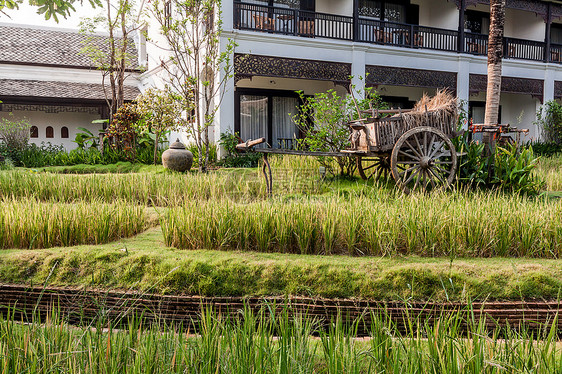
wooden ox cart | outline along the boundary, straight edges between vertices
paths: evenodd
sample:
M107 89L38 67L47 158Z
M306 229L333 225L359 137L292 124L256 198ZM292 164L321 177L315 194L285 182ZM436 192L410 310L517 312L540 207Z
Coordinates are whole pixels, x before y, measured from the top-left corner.
M359 175L364 179L384 177L391 173L397 185L407 192L418 189L433 189L450 185L455 177L457 168L457 152L450 138L458 135L455 131L458 117L456 110L448 110L438 109L421 111L407 110L399 110L373 111L372 117L360 120L350 124L351 132L351 148L341 151L356 157Z
M456 99L448 96L448 101L437 103L427 98L425 103L418 102L415 110L381 110L359 111L360 117L367 116L349 124L351 148L337 152L315 152L266 148L254 149L264 154L263 172L266 178L268 193L272 188L272 177L267 155L271 153L310 156L356 157L359 175L364 179L377 178L391 174L399 187L405 191L434 189L449 186L455 177L457 166L457 152L451 140L454 136L458 118L456 107ZM238 149L246 149L266 141L262 138L237 145ZM423 110L419 109L421 105L425 106Z

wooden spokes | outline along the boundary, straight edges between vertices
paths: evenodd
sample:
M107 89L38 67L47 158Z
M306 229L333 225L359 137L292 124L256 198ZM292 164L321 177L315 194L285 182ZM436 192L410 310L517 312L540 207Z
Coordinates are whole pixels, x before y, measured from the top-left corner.
M362 179L367 180L371 178L376 180L382 177L386 179L391 172L390 161L390 155L382 155L380 156L357 156L357 168L360 175Z
M399 138L394 147L391 156L391 170L396 183L406 192L417 190L429 190L449 186L454 181L457 165L457 157L455 148L448 136L438 129L431 127L417 127L406 132Z

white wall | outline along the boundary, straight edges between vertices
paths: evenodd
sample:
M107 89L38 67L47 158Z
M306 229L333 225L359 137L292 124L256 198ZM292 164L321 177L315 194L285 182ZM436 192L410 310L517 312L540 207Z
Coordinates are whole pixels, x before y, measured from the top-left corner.
M95 84L102 84L102 72L95 69L80 69L55 67L33 66L9 64L0 64L0 79L31 80L47 81L68 82ZM125 79L125 85L134 86L138 85L138 73L132 73Z
M505 36L524 39L544 42L545 38L545 30L546 26L543 18L535 14L535 13L512 9L506 9Z
M30 124L38 127L39 137L30 139L30 142L39 145L43 142L47 143L49 142L54 145L62 145L68 150L77 148L77 144L73 142L77 133L81 132L77 127L83 127L89 130L96 136L102 128L102 124L91 124L92 121L101 117L97 114L83 113L70 113L66 112L60 113L48 113L40 111L14 111L13 113L15 118L27 118ZM61 139L61 129L64 125L69 128L69 138L65 139ZM47 126L52 126L54 130L54 138L46 139L46 130ZM9 116L7 112L0 112L0 118Z
M536 118L536 112L541 102L530 95L514 94L501 94L501 95L500 105L502 105L502 123L507 123L520 129L529 129L529 133L526 137L522 137L523 141L537 140L539 133L536 125L533 123Z
M518 128L519 129L529 129L529 134L525 136L523 133L520 139L524 142L538 139L539 135L539 131L536 125L533 123L536 118L536 111L541 105L540 101L530 95L502 93L500 98L501 114L501 123L510 125ZM477 95L473 95L470 97L470 101L474 101L485 102L486 98L486 94L482 92Z
M452 30L458 30L459 12L454 2L442 0L412 0L411 3L419 5L419 25L428 26Z
M334 14L343 16L347 16L352 17L353 15L353 0L316 0L316 11L322 13Z

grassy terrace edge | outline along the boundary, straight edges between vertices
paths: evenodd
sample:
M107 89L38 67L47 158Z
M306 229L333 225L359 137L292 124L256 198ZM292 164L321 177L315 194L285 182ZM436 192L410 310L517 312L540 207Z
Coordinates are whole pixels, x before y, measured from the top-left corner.
M369 299L402 301L409 300L455 301L557 299L562 295L562 260L502 258L480 259L425 258L416 256L387 258L307 255L207 250L184 251L165 247L159 227L152 228L139 236L108 244L34 250L0 250L0 282L6 283L130 290L140 290L152 293L216 296L264 296L295 295L312 297Z

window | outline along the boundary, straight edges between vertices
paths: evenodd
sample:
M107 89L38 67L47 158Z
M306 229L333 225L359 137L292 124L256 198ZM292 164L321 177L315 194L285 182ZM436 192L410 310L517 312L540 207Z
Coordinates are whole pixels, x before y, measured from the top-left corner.
M551 38L551 43L558 44L562 44L562 24L551 24L551 30L550 34Z
M205 29L207 32L212 32L214 27L214 9L212 9L207 13L206 13L204 17L205 17L204 21Z
M36 126L31 126L30 131L30 138L38 138L38 127Z
M46 138L54 138L54 130L52 126L48 126L46 129Z
M236 93L237 97L236 106L236 116L235 131L239 133L241 138L245 141L249 139L256 139L261 137L265 137L267 142L274 148L286 148L291 149L294 145L294 139L300 138L300 132L293 119L300 105L300 100L294 92L286 91L278 91L239 89Z
M69 138L69 131L67 127L65 126L64 125L61 129L61 138Z
M465 31L479 34L483 34L487 35L489 33L490 17L488 13L478 11L468 10L465 13Z
M359 0L359 7L358 12L360 16L368 17L373 18L380 20L382 13L382 1L366 0Z
M407 15L410 6L407 2L398 0L392 1L359 0L358 7L358 14L363 17L373 18L379 20L401 23L409 22Z

